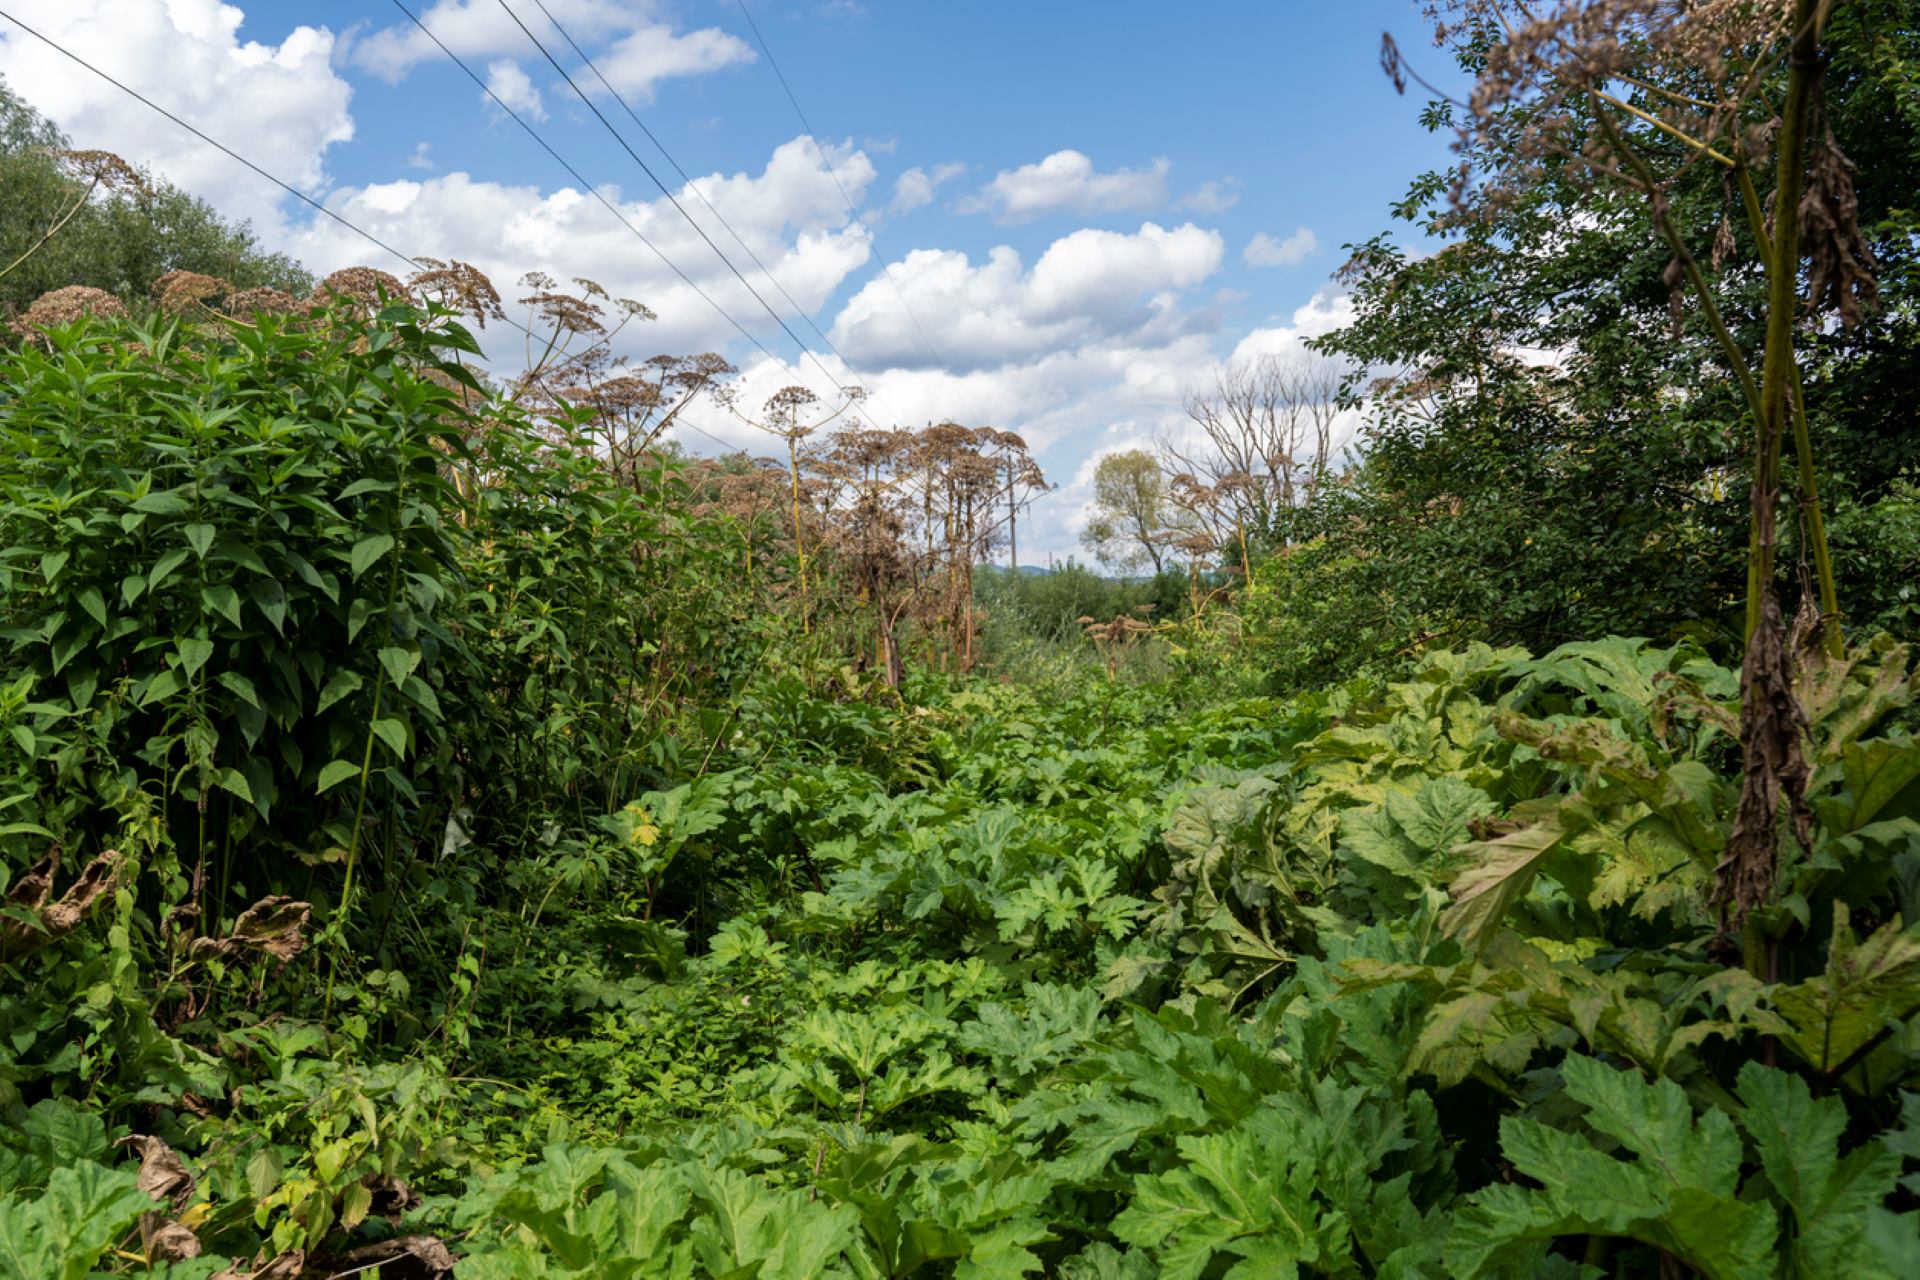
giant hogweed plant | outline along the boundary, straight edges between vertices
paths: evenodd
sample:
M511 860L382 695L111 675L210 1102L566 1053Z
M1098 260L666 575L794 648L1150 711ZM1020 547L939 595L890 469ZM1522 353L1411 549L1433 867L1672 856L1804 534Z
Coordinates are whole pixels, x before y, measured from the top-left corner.
M1833 659L1812 645L1800 665L1796 698L1807 711L1808 807L1804 840L1783 839L1771 899L1753 908L1760 926L1778 942L1760 973L1718 962L1712 884L1740 793L1734 677L1691 651L1620 640L1566 646L1540 659L1486 650L1430 658L1411 680L1366 701L1333 699L1338 723L1275 766L1190 791L1166 836L1180 857L1159 926L1197 990L1242 1000L1312 956L1348 953L1335 972L1339 993L1410 989L1421 1010L1397 1068L1402 1077L1484 1090L1526 1108L1543 1071L1566 1071L1565 1097L1588 1107L1601 1150L1621 1142L1653 1172L1685 1154L1694 1192L1732 1198L1741 1187L1739 1126L1746 1126L1779 1196L1800 1194L1764 1143L1817 1111L1833 1133L1891 1127L1915 1065L1911 1024L1920 1006L1920 751L1902 717L1918 686L1906 648L1883 639ZM1712 1274L1772 1274L1774 1223L1743 1242L1715 1236L1734 1222L1648 1182L1651 1217L1574 1206L1593 1155L1556 1127L1502 1124L1505 1157L1548 1192L1485 1192L1484 1244L1448 1252L1464 1274L1498 1261L1509 1240L1628 1234ZM1844 1143L1851 1155L1822 1154L1812 1196L1841 1196L1853 1214L1879 1213L1899 1162ZM1393 925L1401 954L1350 954L1350 940L1370 920ZM1819 1206L1793 1203L1806 1259L1817 1256ZM1636 1070L1629 1087L1575 1065L1581 1052ZM1888 1239L1906 1241L1912 1227L1873 1218ZM1627 1176L1616 1163L1591 1165L1591 1176Z

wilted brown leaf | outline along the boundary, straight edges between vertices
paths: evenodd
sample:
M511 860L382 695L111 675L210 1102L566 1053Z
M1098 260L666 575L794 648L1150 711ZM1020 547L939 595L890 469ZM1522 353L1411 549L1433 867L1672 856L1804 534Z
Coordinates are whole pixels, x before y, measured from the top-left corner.
M149 1227L143 1222L144 1251L149 1262L167 1262L185 1260L199 1257L203 1251L202 1243L193 1231L177 1222L160 1220ZM147 1215L149 1219L159 1215Z
M397 1280L434 1280L452 1273L458 1261L442 1240L430 1235L417 1234L398 1237L360 1247L341 1256L338 1261L346 1267L379 1265L382 1276Z
M106 851L97 856L58 900L50 903L53 881L60 862L57 850L41 860L8 891L7 903L38 915L38 927L12 917L0 918L0 963L8 963L21 958L75 930L116 885L121 859L118 851Z
M120 1144L137 1152L141 1162L137 1180L139 1189L156 1199L169 1201L176 1215L184 1209L197 1182L174 1150L164 1141L156 1137L134 1134L120 1140Z
M196 958L233 955L245 951L260 952L284 962L294 959L306 946L304 931L311 913L311 904L284 896L270 896L259 901L242 913L228 937L197 939L190 952Z

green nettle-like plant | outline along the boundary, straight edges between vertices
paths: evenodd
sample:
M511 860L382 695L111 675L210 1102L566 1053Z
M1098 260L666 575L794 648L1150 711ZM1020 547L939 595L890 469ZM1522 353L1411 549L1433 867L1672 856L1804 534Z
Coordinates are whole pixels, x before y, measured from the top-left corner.
M365 818L417 797L416 770L443 753L445 734L435 682L451 637L439 615L459 579L458 546L449 525L458 505L445 471L464 448L445 379L472 380L445 352L472 346L454 325L400 308L363 327L338 314L292 324L269 318L207 334L175 326L68 329L46 351L29 344L4 356L0 410L8 457L0 474L0 605L13 680L28 680L31 700L13 726L11 746L30 762L35 789L9 798L16 820L34 824L9 836L16 858L38 838L78 853L106 846L100 815L126 790L147 789L164 805L168 834L192 869L196 900L210 920L283 882L292 855L345 857L342 897L351 891Z

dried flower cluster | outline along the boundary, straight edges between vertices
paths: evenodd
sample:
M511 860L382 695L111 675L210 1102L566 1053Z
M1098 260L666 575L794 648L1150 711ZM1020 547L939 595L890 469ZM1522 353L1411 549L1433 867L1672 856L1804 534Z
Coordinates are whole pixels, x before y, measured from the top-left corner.
M12 325L14 332L25 338L42 338L44 330L74 323L85 316L116 317L126 315L126 309L119 299L107 291L89 286L76 285L53 290L36 298Z
M415 296L432 299L460 314L470 317L483 329L489 319L504 319L505 315L500 294L487 276L472 265L459 260L441 260L423 257L416 260L422 268L409 279L409 288Z
M234 291L231 283L220 278L184 270L174 270L164 274L155 281L151 291L155 304L163 314L176 315L185 312L205 312L210 299L226 297Z
M266 286L261 286L232 292L225 300L223 309L231 316L242 317L257 315L292 315L304 309L301 301L282 290Z
M90 190L104 190L110 192L149 192L151 188L145 177L117 154L104 150L49 148L45 151L67 175L75 180L87 182Z
M390 273L373 267L355 266L336 271L324 278L314 291L312 301L321 304L344 302L364 310L370 310L381 305L387 300L404 300L410 297L404 284Z

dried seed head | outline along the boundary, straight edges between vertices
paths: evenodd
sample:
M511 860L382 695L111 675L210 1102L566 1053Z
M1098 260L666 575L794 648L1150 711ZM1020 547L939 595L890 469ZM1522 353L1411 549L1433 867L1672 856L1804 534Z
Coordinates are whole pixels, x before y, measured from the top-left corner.
M263 286L238 291L227 295L222 309L231 316L242 317L259 314L286 315L296 313L301 310L301 303L291 295L277 288Z
M505 315L497 289L486 275L470 264L459 260L442 261L430 258L420 258L423 269L410 278L409 285L418 296L432 296L445 306L473 319L483 329L488 319L504 319Z
M406 288L397 277L376 268L360 266L342 269L327 276L314 291L313 300L322 304L342 300L355 304L358 310L384 305L383 301L406 301L409 297Z
M102 150L81 150L49 147L46 152L71 178L84 181L109 192L134 191L145 193L151 190L143 175L115 153Z
M13 325L14 332L25 337L38 337L41 330L68 325L88 315L99 317L120 317L126 314L125 307L115 295L91 286L74 285L51 291L34 300Z
M232 283L217 277L184 270L174 270L161 275L152 286L152 295L157 306L163 313L172 315L191 310L205 310L203 305L208 299L225 297L233 291Z

